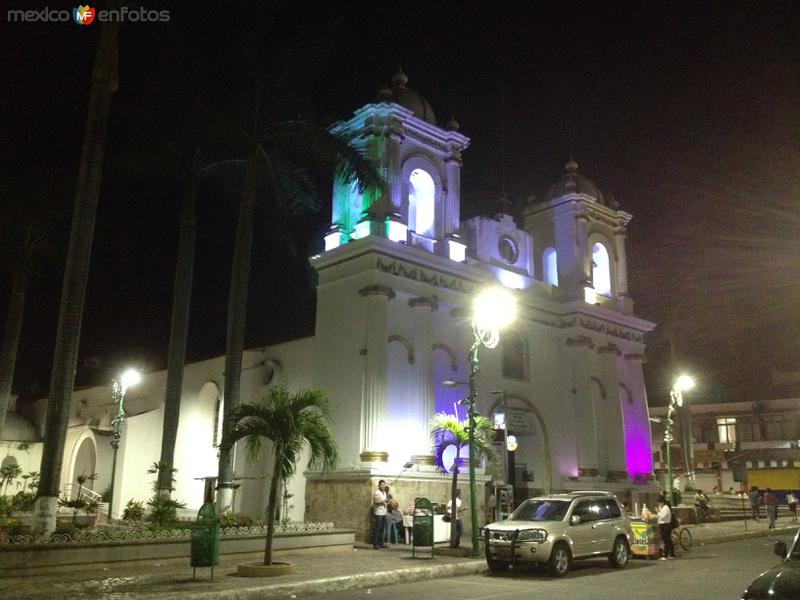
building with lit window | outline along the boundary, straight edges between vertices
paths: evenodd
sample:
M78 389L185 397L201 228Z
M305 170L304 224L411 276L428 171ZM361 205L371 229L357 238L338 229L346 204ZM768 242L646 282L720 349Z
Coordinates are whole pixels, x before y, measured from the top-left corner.
M682 485L687 481L685 474L694 470L696 487L705 490L733 488L737 491L755 485L762 489L769 487L778 490L800 490L800 397L753 402L717 403L684 402L684 410L689 410L691 427L691 447L685 450L680 444L681 436L675 436L672 449L673 472L682 478ZM652 407L650 413L653 420L653 457L657 479L662 480L666 465L664 456L663 425L661 421L666 415L666 407Z
M466 390L444 386L445 379L465 383L469 376L468 353L473 340L469 314L472 297L485 286L501 285L514 291L519 307L517 321L502 333L499 348L481 351L476 408L516 437L512 470L479 471L481 515L489 484L513 484L517 499L542 492L605 488L635 502L640 492L655 493L647 399L642 372L646 335L655 325L635 316L627 285L626 229L632 217L581 172L573 159L542 198L529 204L518 221L504 213L461 220L461 162L470 142L453 119L441 127L428 101L409 88L401 71L373 102L362 107L334 130L363 145L387 181L384 191L362 190L335 180L330 224L321 253L309 259L318 276L315 336L245 352L241 402L255 402L269 385L280 383L292 390L314 387L325 391L336 405L334 432L342 461L333 473L299 473L287 488L289 518L332 522L364 533L369 527L370 492L385 478L403 507L420 495L444 504L450 481L434 469L429 429L433 414L445 411L466 420ZM187 366L178 443L178 498L196 507L202 499L200 478L217 474L214 447L222 408L223 360L218 358ZM158 460L165 374L153 373L125 401L131 412L120 450L121 503L150 495L144 467ZM73 476L75 460L101 473L95 487L108 485L107 458L110 395L105 388L75 394L65 480ZM236 511L263 515L269 461L249 465L240 451L234 460L239 486L234 502Z

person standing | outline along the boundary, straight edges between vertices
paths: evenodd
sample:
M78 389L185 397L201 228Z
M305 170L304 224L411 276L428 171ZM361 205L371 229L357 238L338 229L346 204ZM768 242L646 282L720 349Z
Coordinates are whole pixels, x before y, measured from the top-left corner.
M452 510L452 499L447 501L446 508L446 514L449 515L451 520L455 519L456 523L455 538L451 540L450 548L459 548L463 530L463 526L460 514L466 508L462 508L462 502L460 498L460 489L456 489L455 498L456 505L455 510Z
M787 503L792 516L792 521L797 521L797 502L798 504L797 496L794 491L790 491L787 495Z
M758 523L759 515L760 496L757 486L753 486L748 493L748 496L751 508L753 520Z
M775 522L777 518L778 498L776 494L768 487L765 492L763 501L766 507L768 523L768 528L770 529L775 528Z
M664 498L659 498L658 503L658 509L657 522L659 527L659 531L664 548L661 560L671 559L675 559L675 552L672 537L672 510Z
M387 509L387 496L385 490L385 480L379 480L378 484L378 488L373 494L372 499L373 513L374 517L373 524L373 549L385 548L384 538L386 525Z

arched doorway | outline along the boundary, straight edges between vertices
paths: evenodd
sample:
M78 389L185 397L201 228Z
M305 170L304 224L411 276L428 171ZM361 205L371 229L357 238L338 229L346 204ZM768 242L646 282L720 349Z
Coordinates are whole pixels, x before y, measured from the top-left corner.
M516 449L510 452L504 444L498 444L498 449L507 468L505 473L506 483L512 484L515 489L515 496L528 496L534 493L550 493L552 489L552 475L550 463L550 448L547 430L539 412L533 404L525 398L511 394L498 395L487 416L495 423L502 425L509 436L513 435L516 439Z
M97 450L94 435L89 429L76 440L69 473L70 477L67 483L73 489L77 484L76 480L80 476L84 475L90 477L97 472ZM93 479L86 479L82 485L86 488L92 490L94 489L95 480Z

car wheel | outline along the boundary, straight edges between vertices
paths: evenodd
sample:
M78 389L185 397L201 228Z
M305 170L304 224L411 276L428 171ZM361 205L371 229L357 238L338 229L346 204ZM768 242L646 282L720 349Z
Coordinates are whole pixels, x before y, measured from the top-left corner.
M611 554L609 556L609 561L612 566L616 568L622 568L627 565L629 557L629 551L626 541L621 537L619 537L615 540Z
M490 571L494 572L499 573L507 571L509 564L505 562L489 559L487 559L487 563Z
M562 542L555 545L552 551L549 562L549 569L552 576L559 577L564 576L569 570L571 566L571 555L569 549L566 544Z

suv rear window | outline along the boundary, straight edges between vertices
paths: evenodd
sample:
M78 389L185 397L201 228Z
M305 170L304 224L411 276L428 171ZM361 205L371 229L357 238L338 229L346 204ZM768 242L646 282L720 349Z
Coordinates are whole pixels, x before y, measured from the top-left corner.
M605 501L605 509L601 511L601 519L613 519L620 518L622 515L620 508L617 502L613 499L609 499Z
M562 500L527 500L517 508L510 518L510 520L527 521L562 521L571 502Z

